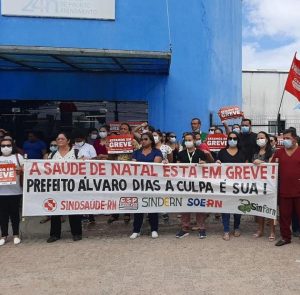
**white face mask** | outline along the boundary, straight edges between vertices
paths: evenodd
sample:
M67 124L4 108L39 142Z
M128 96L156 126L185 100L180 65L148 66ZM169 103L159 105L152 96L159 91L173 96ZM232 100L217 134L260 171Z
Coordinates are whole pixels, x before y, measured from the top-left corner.
M90 138L91 136L91 140L92 138L93 140L97 139L97 134L91 134Z
M257 139L257 141L256 142L259 147L264 147L266 144L266 139Z
M155 144L159 143L160 139L159 141L159 136L154 136L154 138Z
M194 142L192 141L185 141L185 146L188 148L192 148L194 146Z
M209 134L214 134L215 133L212 129L211 131L210 129Z
M3 147L2 146L1 151L4 156L7 156L11 154L12 152L12 147Z
M81 142L75 142L75 146L78 147L82 147L83 146L85 142L83 141Z
M56 146L50 146L50 148L49 148L51 152L54 152L58 150L58 147Z
M99 132L99 136L102 138L106 138L107 136L107 132Z
M202 143L202 141L200 140L198 140L195 142L196 146L200 146Z
M176 137L170 137L170 142L172 143L176 143Z
M233 140L228 140L228 145L231 147L236 147L237 145L237 141Z
M233 128L233 130L231 131L238 133L240 133L240 128Z

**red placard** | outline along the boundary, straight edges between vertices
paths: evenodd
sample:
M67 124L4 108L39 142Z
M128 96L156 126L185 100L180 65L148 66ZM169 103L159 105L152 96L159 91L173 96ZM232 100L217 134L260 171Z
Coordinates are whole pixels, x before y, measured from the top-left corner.
M112 122L108 125L110 125L110 132L116 132L118 133L119 132L120 124L123 122L118 122L114 121L116 122ZM131 127L132 129L140 125L145 122L127 122Z
M223 134L209 134L206 139L205 143L208 145L210 150L213 151L218 151L221 149L226 148L227 144L227 135Z
M108 154L115 154L128 153L132 153L133 151L133 144L132 146L133 136L131 135L113 135L108 137L109 142L108 149Z
M16 184L16 165L14 164L0 164L0 185L9 185Z
M223 107L219 110L218 114L221 120L222 121L230 119L234 119L243 117L244 115L243 113L238 106L225 106L227 107Z

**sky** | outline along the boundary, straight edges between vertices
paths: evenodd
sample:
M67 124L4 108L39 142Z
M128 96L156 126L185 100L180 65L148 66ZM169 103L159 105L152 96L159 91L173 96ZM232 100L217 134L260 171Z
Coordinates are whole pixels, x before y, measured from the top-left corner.
M243 70L261 69L284 70L289 71L295 52L298 51L297 59L300 59L300 0L243 0Z

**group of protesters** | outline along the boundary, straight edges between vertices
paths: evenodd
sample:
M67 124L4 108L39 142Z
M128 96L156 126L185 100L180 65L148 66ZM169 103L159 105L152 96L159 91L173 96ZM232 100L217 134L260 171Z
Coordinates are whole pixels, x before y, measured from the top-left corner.
M271 162L279 164L279 190L278 194L279 206L279 219L281 238L276 242L275 246L281 246L291 242L291 223L294 235L299 237L300 205L300 154L299 139L295 128L291 127L283 132L283 148L276 149L277 136L261 131L255 134L252 130L252 123L250 119L243 118L240 124L228 125L226 121L223 122L224 128L216 126L210 126L208 134L227 133L227 147L217 152L211 152L206 142L207 133L201 131L201 120L194 117L191 121L191 130L183 134L181 139L173 132L162 132L149 125L144 123L132 129L129 123L120 123L118 134L125 135L132 135L133 153L125 152L112 155L108 153L108 138L111 133L108 126L104 125L99 128L90 129L88 135L82 130L74 130L71 135L66 132L60 132L50 143L49 147L39 137L37 133L32 131L28 133L28 138L21 147L17 147L15 141L7 130L0 129L0 163L10 163L15 165L17 176L17 184L0 186L0 220L1 232L0 247L7 242L9 219L12 226L14 244L18 245L21 241L19 231L21 198L22 200L22 178L24 159L51 159L57 161L84 159L104 160L131 161L153 163L240 163L252 163L256 165ZM85 218L91 225L96 223L94 215L69 215L69 221L73 240L78 241L82 239L82 222ZM233 231L230 230L230 214L222 213L222 220L224 231L222 238L226 241L241 235L240 226L241 214L234 214ZM42 219L40 223L51 222L49 243L55 242L61 238L61 225L65 217L56 215ZM275 241L275 225L274 220L266 220L262 217L257 217L257 231L252 235L256 238L262 237L264 233L265 222L269 224L269 241ZM191 228L191 213L181 213L181 227L175 238L183 238L189 235ZM207 213L196 213L196 229L201 240L207 237L206 228ZM140 236L141 229L144 217L142 213L135 213L133 217L133 231L129 238L134 239ZM158 238L159 213L149 213L147 217L150 224L152 238ZM107 220L110 224L119 219L119 214L114 214L109 216ZM130 214L123 214L125 224L130 222ZM170 215L162 214L163 220L168 221Z

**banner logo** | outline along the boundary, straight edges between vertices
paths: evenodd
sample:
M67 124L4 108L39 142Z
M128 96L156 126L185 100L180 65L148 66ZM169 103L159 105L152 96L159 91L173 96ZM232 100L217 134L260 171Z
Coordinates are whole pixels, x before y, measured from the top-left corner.
M56 210L57 208L57 203L54 199L48 198L50 199L46 199L44 202L43 207L45 211L52 212Z
M137 210L138 208L138 198L136 197L121 197L119 203L119 209L122 210Z

